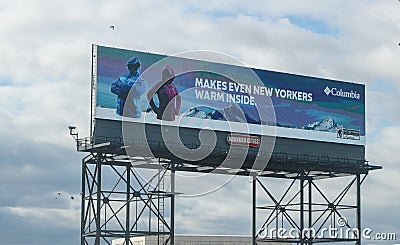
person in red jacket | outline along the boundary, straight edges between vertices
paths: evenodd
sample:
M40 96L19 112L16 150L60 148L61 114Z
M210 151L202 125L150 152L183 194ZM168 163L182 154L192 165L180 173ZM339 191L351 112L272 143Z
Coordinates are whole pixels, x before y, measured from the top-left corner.
M175 75L173 70L169 65L165 65L162 70L162 76L161 80L152 87L147 94L147 97L149 101L150 106L157 116L157 119L171 121L175 121L175 116L179 114L180 109L181 105L181 97L178 90L173 82L175 78ZM159 101L159 107L155 103L153 97L156 93Z

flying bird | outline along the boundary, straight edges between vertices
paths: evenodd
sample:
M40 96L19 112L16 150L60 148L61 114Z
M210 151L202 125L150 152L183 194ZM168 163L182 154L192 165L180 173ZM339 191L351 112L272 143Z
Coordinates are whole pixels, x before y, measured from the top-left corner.
M110 25L109 29L110 28L112 30L116 29L115 28L115 26L114 25Z
M59 191L56 195L58 196L54 197L54 199L58 199L60 197L61 199L61 193Z

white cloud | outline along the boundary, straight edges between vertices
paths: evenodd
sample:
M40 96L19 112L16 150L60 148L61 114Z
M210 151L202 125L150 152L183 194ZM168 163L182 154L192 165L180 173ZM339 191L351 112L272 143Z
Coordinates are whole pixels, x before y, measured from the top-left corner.
M398 204L400 196L397 192L392 191L400 189L400 184L398 180L400 177L399 165L400 163L397 158L397 153L400 152L400 146L397 142L400 134L400 127L394 126L382 128L379 133L375 142L369 145L368 152L368 157L372 164L384 166L382 170L373 171L370 176L371 182L366 181L365 192L363 193L373 193L374 198L365 197L371 207L378 205L382 207L395 208Z
M55 228L61 229L66 228L76 227L79 223L80 211L75 209L60 209L48 208L26 207L0 207L0 212L8 212L12 214L20 217L24 219L28 222L34 225L38 225L45 226L49 225L56 226Z

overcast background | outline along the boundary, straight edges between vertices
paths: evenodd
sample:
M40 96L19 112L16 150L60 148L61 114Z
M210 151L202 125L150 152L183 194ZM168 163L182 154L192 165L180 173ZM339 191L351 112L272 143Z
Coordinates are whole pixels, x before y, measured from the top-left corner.
M400 110L400 2L396 0L268 1L172 1L103 1L0 0L0 226L0 244L79 244L81 158L85 155L76 152L74 142L68 134L67 125L75 124L81 137L89 135L91 43L165 54L171 54L191 50L211 50L226 53L252 67L364 83L367 89L367 158L372 164L383 165L383 170L373 171L363 185L363 225L374 228L374 232L396 232L400 240L400 168L399 164ZM236 178L222 189L206 197L178 199L176 227L177 233L232 234L250 235L250 184L246 178ZM400 241L366 241L367 244L394 244Z

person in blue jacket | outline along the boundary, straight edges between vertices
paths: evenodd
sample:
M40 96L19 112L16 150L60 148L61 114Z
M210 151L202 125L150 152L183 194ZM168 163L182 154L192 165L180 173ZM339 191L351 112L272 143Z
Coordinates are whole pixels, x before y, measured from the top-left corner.
M141 111L139 103L140 96L145 93L146 87L145 81L139 77L141 72L141 64L139 58L135 57L131 57L127 62L127 66L129 73L121 75L117 80L113 82L111 88L111 92L118 96L117 101L117 106L116 113L119 115L128 117L139 118L141 117Z

